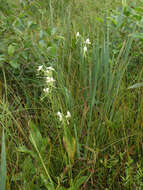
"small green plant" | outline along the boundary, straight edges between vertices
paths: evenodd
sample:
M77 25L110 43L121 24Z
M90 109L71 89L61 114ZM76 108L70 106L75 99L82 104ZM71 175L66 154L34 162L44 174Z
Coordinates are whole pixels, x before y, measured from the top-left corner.
M122 175L122 180L123 184L126 189L130 189L133 188L137 190L140 189L138 190L142 189L143 185L142 181L143 177L143 173L141 165L137 163L135 168L135 165L133 165L134 162L135 161L130 158L129 159L126 163L125 176L123 177Z

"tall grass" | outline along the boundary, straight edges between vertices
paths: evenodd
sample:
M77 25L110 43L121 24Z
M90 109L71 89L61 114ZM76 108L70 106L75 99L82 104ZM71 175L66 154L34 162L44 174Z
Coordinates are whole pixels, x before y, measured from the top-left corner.
M1 151L1 163L0 178L0 188L1 190L5 190L6 188L6 158L5 143L5 136L4 129L3 127L2 136Z

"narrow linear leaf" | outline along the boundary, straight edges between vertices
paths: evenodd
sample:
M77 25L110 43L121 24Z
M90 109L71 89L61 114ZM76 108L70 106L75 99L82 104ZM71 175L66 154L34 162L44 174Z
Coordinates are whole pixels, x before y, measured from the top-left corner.
M78 177L80 178L76 181L75 185L76 189L79 189L82 184L87 180L88 176L81 176L83 177Z
M127 88L129 89L138 88L143 86L143 82L141 83L137 83Z
M134 34L130 34L129 36L134 38L143 39L143 33L132 33Z
M1 173L0 180L0 190L5 190L6 182L6 159L5 144L5 137L4 130L3 128L2 139L2 143L1 158L1 168L0 175Z

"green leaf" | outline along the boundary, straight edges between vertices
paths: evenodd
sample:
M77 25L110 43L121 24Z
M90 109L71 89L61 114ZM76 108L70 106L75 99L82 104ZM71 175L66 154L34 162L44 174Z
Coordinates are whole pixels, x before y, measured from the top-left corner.
M19 65L16 59L14 59L9 62L11 66L15 69L18 69L19 67Z
M76 189L80 189L78 188L85 182L88 177L87 176L83 176L81 177L76 181L75 186Z
M132 33L134 34L130 34L129 36L135 38L142 39L143 41L143 33Z
M57 27L53 28L51 31L51 35L55 35L58 29Z
M19 33L21 34L25 31L26 27L26 26L23 20L19 18L15 20L13 24L14 29Z
M51 145L49 137L45 137L44 139L39 131L38 127L31 121L30 120L28 124L30 128L30 140L33 145L36 144L37 147L40 153L44 153L48 145L49 150ZM26 152L27 153L32 153L32 154L34 153L28 150L28 149L23 146L22 148L21 146L21 150Z
M30 120L28 123L28 124L30 128L30 133L32 136L34 138L30 138L30 139L33 145L33 139L34 139L35 142L39 150L40 146L41 148L42 142L42 138L41 134L38 129L36 125Z
M53 184L48 181L46 177L42 174L40 176L45 185L45 186L47 189L48 190L55 190L55 188Z
M46 44L44 40L40 40L39 42L40 48L42 48L46 47Z
M55 44L51 44L53 45L47 48L47 49L49 56L55 57L57 54L57 45Z
M76 151L76 143L75 138L70 139L72 138L68 135L66 133L65 136L63 138L63 143L69 158L72 163L74 162L74 158Z
M2 63L6 61L6 57L4 55L0 55L0 63Z
M138 88L143 86L143 82L141 83L137 83L127 88L129 89Z
M65 38L63 36L57 35L56 38L58 40L63 40L64 42Z
M37 24L32 22L33 21L28 21L28 26L30 30L34 30L38 28L38 25Z
M109 20L116 26L117 26L117 21L112 17L108 17Z
M21 146L17 148L17 151L24 153L29 154L34 157L36 157L35 153L32 151L28 149L24 146Z
M127 7L127 0L122 0L122 3L123 7Z
M45 164L41 154L40 151L40 146L42 141L42 137L40 133L34 123L30 120L28 124L31 129L30 131L30 135L29 138L35 149L39 157L39 161L40 161L42 165L46 175L47 175L47 179L49 180L50 188L48 189L52 189L50 190L54 189L54 184L52 180Z
M9 56L13 56L13 55L15 51L15 46L11 44L8 46L8 54Z
M4 130L3 128L2 139L2 144L1 159L1 169L0 173L1 171L0 175L1 173L0 180L0 190L5 190L6 184L6 159L5 144L5 137Z

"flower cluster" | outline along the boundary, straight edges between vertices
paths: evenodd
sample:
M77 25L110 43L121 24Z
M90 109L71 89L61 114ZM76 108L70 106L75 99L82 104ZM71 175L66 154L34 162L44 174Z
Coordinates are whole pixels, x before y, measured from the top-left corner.
M65 115L58 111L57 114L57 115L59 119L59 121L64 121L66 118L66 120L69 125L69 119L71 118L71 114L68 110L67 113L66 115Z
M84 46L83 44L83 56L86 56L87 51L88 49L87 50L87 45L90 45L91 43L89 38L88 38L85 40L83 39L79 32L77 32L76 35L76 39L81 38L82 38Z
M46 86L43 90L43 91L46 95L49 94L52 88L53 86L54 88L54 84L56 80L53 78L53 72L56 70L54 68L50 66L45 68L44 67L43 65L40 65L37 70L39 72L37 73L42 72L44 73L44 77L46 80Z

